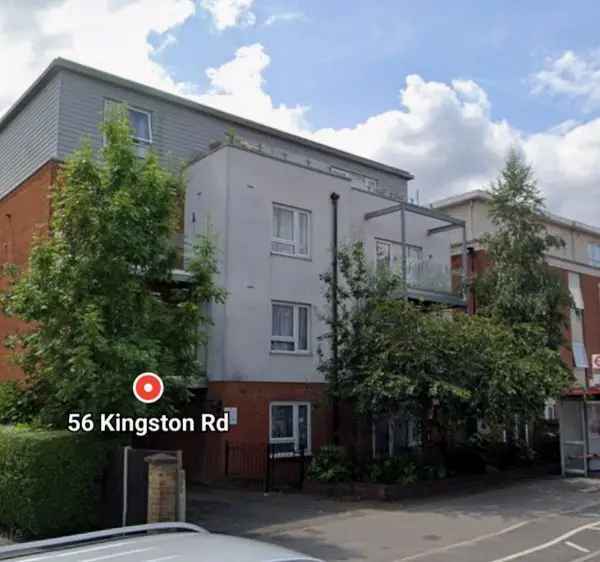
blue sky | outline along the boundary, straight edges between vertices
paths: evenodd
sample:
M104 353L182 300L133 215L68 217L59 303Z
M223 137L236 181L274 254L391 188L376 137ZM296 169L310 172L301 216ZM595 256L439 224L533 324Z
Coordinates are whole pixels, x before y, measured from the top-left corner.
M600 226L600 165L600 33L600 5L596 2L555 2L473 1L433 2L304 0L1 0L0 5L0 115L57 55L65 57L410 171L417 177L408 188L413 195L419 189L422 203L489 185L498 173L510 148L517 147L532 165L551 211Z
M316 127L343 127L363 120L396 104L405 74L417 73L428 80L448 82L456 78L471 79L484 87L492 103L492 119L507 119L525 132L534 132L580 115L569 100L531 96L527 78L542 66L546 57L555 57L566 50L584 51L597 48L599 40L600 3L580 2L576 11L566 2L513 1L495 2L454 1L449 4L437 1L403 2L388 0L368 2L270 0L255 4L256 25L214 33L210 15L200 10L177 31L178 44L166 51L162 59L178 79L196 81L205 86L209 83L201 74L203 68L223 64L239 46L259 41L271 55L272 63L264 75L270 93L276 103L310 105L310 123ZM297 19L273 25L263 25L272 14L295 14Z

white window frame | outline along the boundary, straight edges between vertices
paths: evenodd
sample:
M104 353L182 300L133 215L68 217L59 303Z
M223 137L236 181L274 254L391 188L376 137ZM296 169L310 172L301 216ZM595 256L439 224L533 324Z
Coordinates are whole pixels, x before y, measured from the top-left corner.
M149 137L150 138L146 139L132 135L133 140L137 142L142 144L149 145L153 143L152 120L152 113L148 111L135 106L127 105L128 111L133 111L142 114L146 115L148 120L148 127Z
M310 455L312 450L312 420L311 403L304 401L273 401L269 403L269 444L283 444L292 443L294 446L294 452L280 452L275 454L276 457L287 457L299 455L299 406L306 406L307 410L307 446L304 451L304 455ZM292 407L293 414L292 423L293 435L290 437L280 437L276 438L272 436L273 426L273 419L272 412L273 406L285 406Z
M596 267L600 268L600 243L594 243L590 242L588 245L588 251L589 263L592 267Z
M311 306L307 304L276 300L271 301L271 321L270 342L269 347L272 354L311 355ZM273 309L274 305L293 307L293 334L291 337L287 336L278 336L273 334ZM299 324L300 320L299 309L307 309L307 332L306 339L307 349L299 349ZM273 342L294 343L294 350L285 350L273 349Z
M128 112L133 111L147 115L148 121L149 139L138 137L132 134L131 137L136 144L140 144L146 146L153 144L152 112L131 105L126 102L110 98L105 98L104 103L104 119L106 119L108 109L111 104L118 105L122 105ZM104 138L104 144L106 144L106 138Z
M389 256L388 267L394 265L394 263L399 263L401 267L402 257L402 243L391 240L375 237L375 254L376 264L379 265L379 261L377 253L377 249L378 245L382 245L387 246ZM412 263L423 263L423 248L417 245L405 243L406 250L407 266L408 269ZM416 259L411 255L411 251L417 253L418 255Z
M273 203L272 207L271 226L271 253L277 255L310 259L311 255L311 212L307 210L294 207L278 203ZM275 237L273 233L274 215L275 208L278 208L293 213L293 230L292 234L293 240L291 240ZM305 215L307 218L307 230L306 234L307 242L307 253L302 253L298 252L300 226L300 215ZM273 249L273 243L278 243L282 244L293 245L294 249L293 252L289 252Z
M364 186L367 191L372 192L376 192L376 191L378 187L378 179L367 176L364 176L363 179Z

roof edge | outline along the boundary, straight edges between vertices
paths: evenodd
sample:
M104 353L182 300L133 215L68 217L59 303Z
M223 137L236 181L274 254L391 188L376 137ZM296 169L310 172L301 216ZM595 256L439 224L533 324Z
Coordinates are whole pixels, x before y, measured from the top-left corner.
M458 195L452 196L436 201L431 204L433 208L445 209L473 201L489 201L492 197L490 192L482 190L471 190ZM541 216L542 219L551 224L583 232L600 237L600 227L584 223L546 211L544 211Z
M54 59L42 73L4 114L0 119L0 132L16 115L20 109L54 73L61 69L71 71L82 75L112 83L119 86L135 90L141 93L185 106L193 110L231 121L257 131L262 132L324 152L338 156L401 177L406 180L414 180L414 175L402 169L367 158L291 133L238 116L150 86L67 59L59 57Z

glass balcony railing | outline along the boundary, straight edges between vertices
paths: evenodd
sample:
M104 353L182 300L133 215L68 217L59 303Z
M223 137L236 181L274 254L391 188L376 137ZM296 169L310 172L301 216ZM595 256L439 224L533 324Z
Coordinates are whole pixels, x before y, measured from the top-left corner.
M430 260L415 260L407 262L407 273L406 282L409 289L414 289L433 292L450 294L456 296L462 296L463 290L462 269L458 268L452 268L448 265Z

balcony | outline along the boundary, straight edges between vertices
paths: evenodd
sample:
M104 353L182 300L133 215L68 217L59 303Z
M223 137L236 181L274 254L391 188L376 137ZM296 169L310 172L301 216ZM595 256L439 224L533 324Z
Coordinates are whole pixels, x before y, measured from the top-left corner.
M405 298L445 304L460 307L466 307L465 281L466 261L466 237L464 221L449 216L432 209L404 202L383 209L368 212L363 216L366 221L383 221L378 225L374 225L369 231L375 233L377 262L396 269L404 277ZM451 263L450 242L447 232L456 229L462 229L462 262L460 268L453 268ZM398 243L377 235L378 231L393 237Z
M462 297L463 288L462 285L462 268L451 268L449 264L440 263L430 260L420 260L416 261L409 261L407 264L406 284L408 289L427 292L444 293L458 297Z

